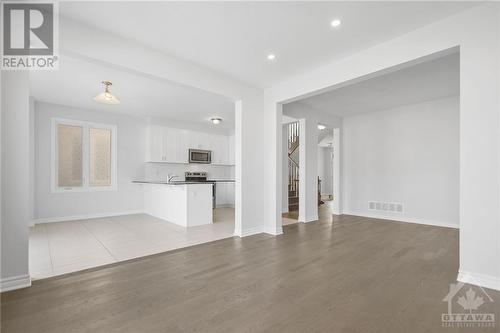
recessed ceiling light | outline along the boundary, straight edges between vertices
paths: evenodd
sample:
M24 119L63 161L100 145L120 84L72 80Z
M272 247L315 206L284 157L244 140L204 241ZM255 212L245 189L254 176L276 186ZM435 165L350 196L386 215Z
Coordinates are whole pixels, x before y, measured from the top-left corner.
M323 130L327 127L325 125L319 124L318 123L317 127L319 130Z
M120 102L118 98L109 91L109 87L113 84L109 81L103 81L102 83L105 87L105 91L101 93L94 97L94 100L100 103L107 104L119 104Z
M334 27L339 27L341 24L342 23L340 19L336 19L332 21L331 22L331 26Z
M274 54L269 54L267 57L268 60L272 60L271 61L276 59L276 55Z
M215 123L215 125L220 123L221 121L222 123L222 119L220 118L211 118L210 120L214 125Z

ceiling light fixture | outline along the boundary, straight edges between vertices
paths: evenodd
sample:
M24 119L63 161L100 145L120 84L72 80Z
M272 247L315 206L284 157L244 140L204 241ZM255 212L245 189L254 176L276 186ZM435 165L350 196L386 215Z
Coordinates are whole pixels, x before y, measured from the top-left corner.
M100 103L107 104L120 104L120 100L117 97L110 93L109 88L112 84L112 82L108 81L102 81L102 83L105 87L105 91L101 93L94 97L94 100Z
M222 122L222 119L220 118L211 118L210 121L214 124L216 125Z
M331 26L334 27L339 27L341 24L342 23L340 19L336 19L332 21L331 22Z
M272 61L276 59L276 55L274 54L269 54L267 57L268 60Z
M319 130L323 130L327 127L325 125L319 124L318 123L317 127Z

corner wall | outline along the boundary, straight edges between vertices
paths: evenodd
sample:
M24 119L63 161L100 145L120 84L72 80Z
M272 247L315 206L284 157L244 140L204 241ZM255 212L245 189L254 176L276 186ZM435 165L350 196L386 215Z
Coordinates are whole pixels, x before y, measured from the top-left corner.
M459 227L459 96L447 98L399 107L387 110L352 116L344 118L343 126L343 181L345 185L343 194L343 210L345 214L387 218L426 224ZM399 203L404 205L404 211L400 213L368 209L368 201Z

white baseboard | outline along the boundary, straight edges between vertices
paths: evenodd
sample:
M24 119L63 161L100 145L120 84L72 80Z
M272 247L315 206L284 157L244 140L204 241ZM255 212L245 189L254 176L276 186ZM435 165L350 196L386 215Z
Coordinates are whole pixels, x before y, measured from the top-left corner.
M31 286L31 279L30 275L20 275L22 276L17 276L6 278L0 280L0 291L3 292L29 287Z
M314 215L316 216L311 216L305 217L299 216L298 218L298 222L307 223L311 222L316 221L319 219L318 215Z
M245 237L254 235L262 233L265 233L270 234L275 236L283 234L283 230L281 225L275 228L263 226L258 226L256 227L248 228L244 230L240 231L242 232L235 231L234 235L240 237Z
M145 212L142 210L131 210L129 211L116 212L104 213L95 214L77 215L73 216L57 217L43 218L33 219L31 225L48 223L59 222L79 220L83 220L97 218L101 218L126 215L140 214Z
M275 236L283 234L283 229L281 225L275 228L271 227L265 227L264 230L265 233L270 234Z
M282 208L282 213L288 213L289 212L289 208L287 206L286 208Z
M495 277L493 276L476 273L469 272L460 270L457 277L457 281L471 284L476 285L487 288L496 290L500 290L500 277Z
M264 226L258 226L256 227L248 228L240 231L242 232L236 235L240 237L245 237L257 234L264 233Z
M371 213L351 211L343 211L342 214L345 215L351 215L379 219L389 220L401 222L420 224L434 226L452 228L458 229L459 227L458 225L440 221L429 220L417 218L408 217L404 216L386 215L378 213Z

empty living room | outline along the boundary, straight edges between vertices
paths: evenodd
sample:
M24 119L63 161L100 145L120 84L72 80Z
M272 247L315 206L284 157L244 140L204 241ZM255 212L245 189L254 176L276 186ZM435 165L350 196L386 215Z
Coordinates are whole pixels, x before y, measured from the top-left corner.
M127 1L1 0L0 231L0 332L62 332L500 332L500 1Z

